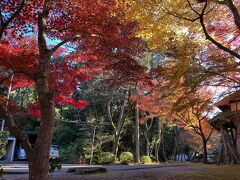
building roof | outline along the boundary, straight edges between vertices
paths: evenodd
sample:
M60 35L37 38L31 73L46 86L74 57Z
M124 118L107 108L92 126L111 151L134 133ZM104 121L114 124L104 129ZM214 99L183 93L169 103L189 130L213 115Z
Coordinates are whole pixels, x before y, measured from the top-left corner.
M216 105L219 109L223 110L226 109L227 106L228 108L231 102L235 102L240 101L240 89L239 91L235 91L237 92L231 94L227 96L221 100L215 103L215 107Z
M237 128L236 127L234 123L234 121L240 117L240 111L225 111L227 112L222 112L217 115L211 119L210 118L209 123L216 129L221 129L219 128L223 125L227 127L233 128Z

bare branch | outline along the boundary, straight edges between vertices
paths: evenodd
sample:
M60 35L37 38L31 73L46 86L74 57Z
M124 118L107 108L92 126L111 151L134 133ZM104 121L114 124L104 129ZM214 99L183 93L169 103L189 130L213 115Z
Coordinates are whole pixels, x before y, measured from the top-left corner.
M77 37L76 35L72 35L71 37L63 41L62 41L55 46L50 50L50 55L51 55L59 48L63 45L73 40Z
M187 0L188 4L192 11L198 15L200 15L192 6L189 0Z
M174 13L170 11L165 8L162 10L166 13L178 18L183 19L188 21L193 22L199 19L199 16L195 18L191 19L192 18L185 17L181 15Z

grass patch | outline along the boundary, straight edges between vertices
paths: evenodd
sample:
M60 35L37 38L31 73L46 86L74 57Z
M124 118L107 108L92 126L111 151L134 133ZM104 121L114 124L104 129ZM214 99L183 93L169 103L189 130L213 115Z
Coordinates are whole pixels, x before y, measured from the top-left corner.
M240 179L240 165L211 165L195 164L197 165L192 165L190 171L192 172L181 173L177 173L176 176L177 178L184 179L204 179L209 180L207 179L216 180L233 180Z

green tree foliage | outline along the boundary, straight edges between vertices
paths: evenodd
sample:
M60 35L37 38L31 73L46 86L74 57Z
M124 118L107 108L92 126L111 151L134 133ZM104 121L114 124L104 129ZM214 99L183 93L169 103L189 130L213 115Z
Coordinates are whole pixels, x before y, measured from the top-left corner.
M6 147L8 140L9 133L6 131L0 131L0 159L5 156L6 152Z
M115 158L114 154L113 154L110 152L103 152L100 154L99 163L100 164L113 164L115 162Z

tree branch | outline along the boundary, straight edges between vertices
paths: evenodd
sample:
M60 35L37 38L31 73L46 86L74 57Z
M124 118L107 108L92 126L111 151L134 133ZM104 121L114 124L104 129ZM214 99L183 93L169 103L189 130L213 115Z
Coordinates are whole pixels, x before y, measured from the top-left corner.
M191 19L187 17L184 17L180 15L169 11L164 8L163 9L164 12L169 14L175 17L183 19L188 21L193 22L197 20L200 20L200 23L203 29L203 31L207 39L210 41L220 49L226 52L239 59L240 59L240 54L226 47L220 43L210 36L210 35L207 31L206 27L204 23L204 16L213 10L215 6L205 13L206 9L208 5L208 0L203 1L205 4L202 10L201 14L196 11L192 6L188 0L188 3L193 12L197 14L198 16L198 17ZM240 27L240 16L237 9L234 5L232 1L233 0L226 0L228 1L227 5L233 14L235 22L235 23L239 29ZM224 1L224 3L219 1L216 2L219 4L226 4Z
M204 35L205 33L206 39L208 39L209 40L219 48L225 51L226 52L227 52L233 56L239 59L240 59L240 54L239 54L236 52L224 46L211 37L207 31L206 27L204 23L204 13L208 5L208 1L207 0L202 10L202 12L199 17L200 23L203 29Z
M212 127L210 133L206 139L206 141L207 143L210 138L213 132L213 131Z
M50 9L50 8L52 1L53 0L46 0L44 3L42 12L38 14L38 43L40 55L45 54L47 49L46 36L46 24Z
M183 19L188 21L193 22L199 19L199 16L195 18L191 19L187 17L182 16L178 14L174 13L170 11L165 8L163 8L163 11L166 13L178 18Z
M240 28L240 15L236 6L234 5L232 0L225 0L226 2L226 4L232 13L233 15L235 24L238 28L239 30Z
M23 134L23 132L19 129L15 123L11 114L9 111L7 111L2 103L0 103L0 113L1 117L5 120L6 124L9 129L11 133L12 134L20 141L26 151L26 152L28 156L32 156L33 152L33 150L30 143L28 138L27 135Z
M148 95L152 93L155 89L159 87L163 81L163 79L161 80L149 91L144 94L144 95Z
M120 134L120 130L121 131L124 124L125 120L127 116L127 114L124 115L125 111L125 109L128 99L127 92L124 98L123 103L121 106L119 117L118 122L117 129L119 132Z
M65 39L67 40L62 41L55 46L50 50L50 55L51 55L59 48L63 45L71 41L72 40L73 40L78 36L74 35L70 36L72 37Z
M25 5L27 1L28 0L23 0L19 7L7 21L2 24L1 23L0 32L0 40L2 37L4 32L7 27L14 19L15 18L18 16ZM3 23L2 15L1 13L1 20Z
M115 131L116 131L116 127L113 121L111 111L111 99L107 104L107 114L106 112L107 116L107 117Z
M10 78L14 73L10 73L8 76L0 80L0 84L1 84L6 80Z
M188 4L192 11L198 15L200 15L192 6L189 0L187 0Z
M240 81L238 81L230 77L226 76L223 74L217 72L206 70L203 71L206 73L216 75L222 77L222 78L227 79L231 81L240 85ZM239 67L239 64L238 65Z

